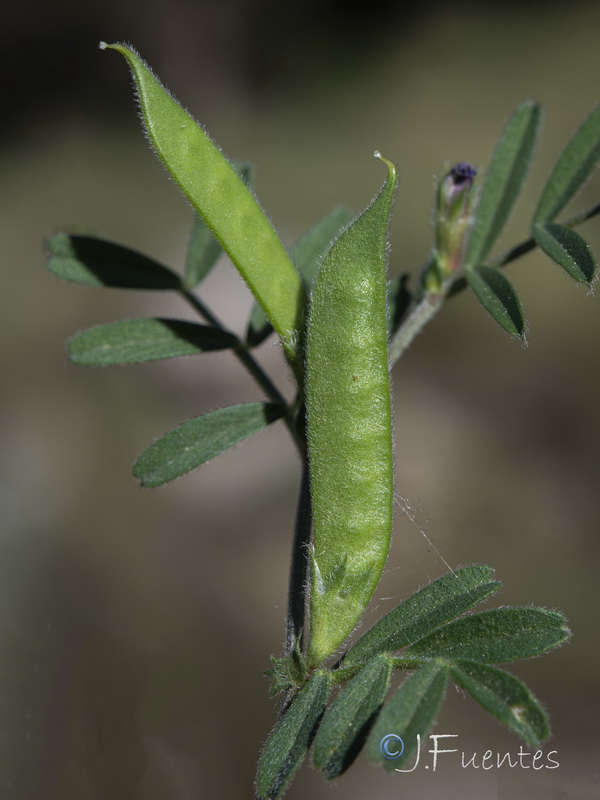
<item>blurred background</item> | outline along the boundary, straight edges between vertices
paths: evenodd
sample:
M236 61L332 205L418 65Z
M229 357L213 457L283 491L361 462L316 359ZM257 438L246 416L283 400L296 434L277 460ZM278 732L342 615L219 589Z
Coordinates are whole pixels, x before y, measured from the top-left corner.
M526 237L529 217L551 166L572 132L600 98L598 90L600 5L592 3L420 3L408 8L382 0L368 3L256 0L120 0L91 5L62 0L58 4L8 3L1 10L0 47L4 95L0 145L0 220L4 282L1 303L0 598L0 796L20 800L187 800L191 798L250 797L257 754L278 712L262 673L282 648L290 541L300 471L295 452L281 424L161 490L141 490L129 472L131 461L155 438L184 419L217 407L262 397L235 360L220 354L118 369L84 370L68 365L63 342L76 330L119 318L155 314L190 318L188 309L168 296L88 289L60 282L43 270L42 241L62 226L81 225L181 269L193 214L147 147L136 117L127 67L119 54L97 50L99 40L131 42L231 157L254 163L256 193L288 244L340 202L361 211L384 179L373 149L400 164L401 185L391 231L391 274L419 271L430 247L433 177L461 159L485 169L502 125L519 101L541 100L547 115L536 162L519 209L501 240L502 249ZM451 565L491 563L505 587L499 603L540 605L563 610L575 630L572 644L546 657L514 668L550 710L558 770L474 770L448 756L437 771L388 776L362 759L333 786L305 766L287 796L321 798L585 798L598 796L598 529L600 305L549 261L534 253L511 266L508 274L522 297L530 325L527 349L506 336L467 293L455 299L417 340L394 372L397 491L415 524L398 508L393 549L371 616L375 618ZM459 735L459 750L517 753L520 742L452 688L435 730ZM202 297L237 331L243 332L251 298L231 266L224 261L206 282ZM269 339L258 356L289 392L290 384L277 347ZM574 210L600 200L600 177L596 175L577 199ZM580 229L600 257L600 222L593 220Z

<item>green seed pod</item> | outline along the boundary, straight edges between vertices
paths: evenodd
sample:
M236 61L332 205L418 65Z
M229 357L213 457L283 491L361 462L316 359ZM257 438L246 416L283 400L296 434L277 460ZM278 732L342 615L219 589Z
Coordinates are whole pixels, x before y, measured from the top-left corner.
M385 160L390 174L376 200L336 239L323 262L314 286L306 344L306 397L311 486L314 515L314 547L312 563L311 625L308 661L316 666L333 653L356 626L377 585L389 550L393 511L393 471L390 392L387 350L386 295L386 254L388 221L397 181L395 166Z
M143 122L150 142L169 173L235 265L262 307L281 339L288 358L294 363L297 336L301 323L305 300L302 282L277 234L255 198L234 167L204 130L166 90L138 54L126 45L101 43L100 48L116 50L126 58L134 77Z

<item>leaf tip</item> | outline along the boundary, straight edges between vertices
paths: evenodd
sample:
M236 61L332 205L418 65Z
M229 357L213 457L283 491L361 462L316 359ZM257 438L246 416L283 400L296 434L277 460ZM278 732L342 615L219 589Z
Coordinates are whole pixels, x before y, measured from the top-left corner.
M529 108L541 108L542 107L540 102L532 98L528 98L522 102L522 106Z
M518 333L517 337L520 342L523 349L527 349L529 345L529 342L527 338L527 335L529 331L529 324L525 319L523 329Z
M155 488L161 484L152 482L142 475L137 475L134 473L132 473L139 483L139 487L142 489L148 489Z

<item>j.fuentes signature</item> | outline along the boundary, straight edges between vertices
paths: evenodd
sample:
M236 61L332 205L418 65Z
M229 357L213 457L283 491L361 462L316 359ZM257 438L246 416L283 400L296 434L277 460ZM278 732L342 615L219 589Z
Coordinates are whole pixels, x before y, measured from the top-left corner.
M441 749L439 740L458 738L458 734L431 734L428 738L433 746L426 752L432 756L430 763L424 764L425 769L436 771L438 764L438 756L442 754L449 754L460 753L461 767L488 770L504 766L515 768L540 770L544 769L555 769L559 767L556 749L545 753L541 750L537 750L533 753L526 751L522 744L516 754L494 752L488 748L482 755L474 751L470 756L465 752L455 748ZM396 734L388 734L381 739L380 750L385 759L399 759L404 753L406 749L404 740ZM408 769L396 768L395 772L408 773L415 771L421 760L422 751L420 734L416 735L416 754L414 764Z

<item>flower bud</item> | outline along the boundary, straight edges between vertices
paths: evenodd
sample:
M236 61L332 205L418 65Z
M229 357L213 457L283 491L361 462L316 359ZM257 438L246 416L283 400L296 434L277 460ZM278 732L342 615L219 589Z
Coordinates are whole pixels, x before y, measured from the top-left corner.
M467 162L460 162L453 167L444 177L440 183L438 198L438 213L449 218L468 210L470 203L470 192L476 172L475 168Z
M438 286L457 270L460 265L470 221L470 211L472 203L474 179L476 175L476 169L468 162L459 162L440 181L438 186L435 228L435 240L434 267L437 280L429 280L428 285L438 284Z

